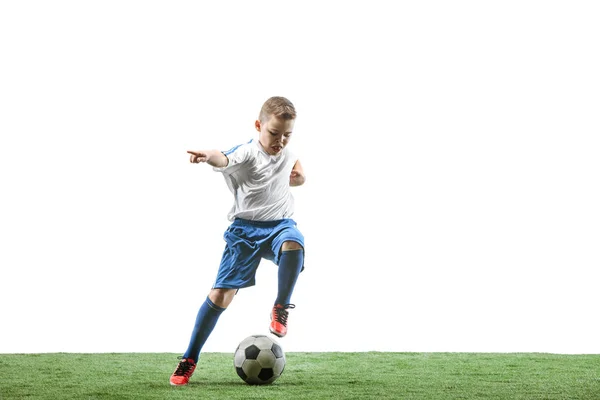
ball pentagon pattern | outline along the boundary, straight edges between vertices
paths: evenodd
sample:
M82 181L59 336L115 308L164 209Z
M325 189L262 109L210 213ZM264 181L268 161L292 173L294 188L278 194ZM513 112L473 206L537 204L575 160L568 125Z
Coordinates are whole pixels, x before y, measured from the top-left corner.
M252 335L241 341L236 350L234 356L234 365L237 373L247 384L257 385L270 384L280 377L283 372L286 363L285 354L280 345L273 339L264 335Z

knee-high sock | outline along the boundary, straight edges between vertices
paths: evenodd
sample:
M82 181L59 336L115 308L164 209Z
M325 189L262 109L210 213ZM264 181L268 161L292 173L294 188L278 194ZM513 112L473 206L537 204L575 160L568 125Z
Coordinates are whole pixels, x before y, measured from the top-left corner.
M304 252L301 248L300 250L290 250L282 252L279 263L278 276L278 295L275 304L285 305L290 303L295 284L303 266L304 256Z
M205 301L198 312L188 348L182 358L191 358L197 363L201 349L216 325L219 317L225 309L216 305L207 297Z

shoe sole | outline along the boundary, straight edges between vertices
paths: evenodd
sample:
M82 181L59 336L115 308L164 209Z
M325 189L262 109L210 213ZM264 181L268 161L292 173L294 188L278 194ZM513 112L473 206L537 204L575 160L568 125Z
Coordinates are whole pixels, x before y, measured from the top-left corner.
M280 338L282 338L286 336L286 334L281 334L271 329L269 329L272 334Z

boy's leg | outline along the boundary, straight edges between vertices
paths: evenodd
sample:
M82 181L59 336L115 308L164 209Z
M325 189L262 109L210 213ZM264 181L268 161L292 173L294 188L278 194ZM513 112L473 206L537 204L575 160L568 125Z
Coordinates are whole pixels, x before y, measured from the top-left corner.
M237 289L212 289L209 295L200 308L195 323L188 348L182 358L191 359L197 362L202 347L205 343L215 326L221 314L228 306L231 302Z
M177 386L187 384L195 369L201 349L216 325L217 321L221 314L228 306L235 295L236 289L213 289L202 305L198 313L190 340L188 348L182 357L177 368L170 378L170 383Z
M270 328L270 332L279 337L284 337L287 333L287 321L288 313L287 309L296 307L291 303L291 297L298 277L302 269L304 262L304 252L303 248L299 243L291 241L287 241L283 243L281 255L279 259L278 278L278 292L272 312Z
M171 377L171 385L186 385L196 366L201 349L214 328L220 315L229 305L238 289L254 285L256 271L261 259L261 248L256 244L261 240L265 240L261 235L264 229L257 229L255 224L237 218L224 233L224 238L226 243L214 286L206 300L199 310L188 348L184 354L178 367Z
M292 294L299 275L302 269L304 262L304 251L301 245L296 242L288 241L283 243L281 255L279 259L278 276L278 292L275 304L285 305L290 303Z

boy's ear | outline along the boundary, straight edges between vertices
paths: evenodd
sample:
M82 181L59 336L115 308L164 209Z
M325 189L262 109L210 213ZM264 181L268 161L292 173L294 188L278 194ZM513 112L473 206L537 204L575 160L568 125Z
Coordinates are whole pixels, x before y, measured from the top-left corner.
M256 120L255 123L255 127L258 132L262 131L261 130L261 125L260 120Z

